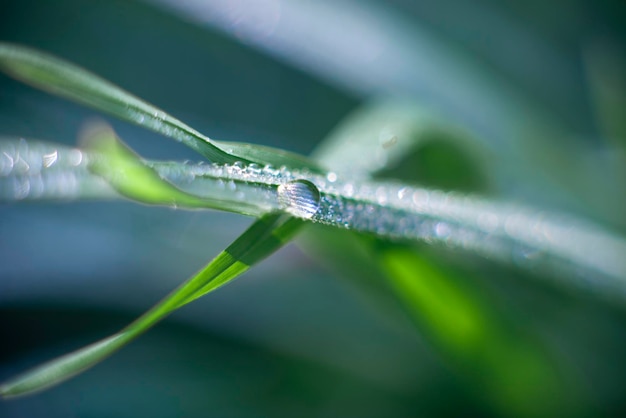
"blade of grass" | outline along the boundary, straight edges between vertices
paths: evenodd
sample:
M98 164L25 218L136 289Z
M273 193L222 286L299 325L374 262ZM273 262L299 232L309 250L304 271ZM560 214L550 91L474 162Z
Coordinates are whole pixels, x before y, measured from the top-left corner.
M100 341L41 365L0 385L0 397L7 398L28 395L60 383L94 366L145 332L176 309L230 282L254 265L280 248L289 241L301 226L301 221L282 214L271 214L259 219L227 248L202 270L183 284L159 303L121 331Z
M120 141L109 127L105 125L94 125L84 133L83 141L91 156L89 166L90 171L105 179L118 193L135 201L148 204L163 205L191 208L210 208L230 211L248 215L260 215L272 209L260 207L256 202L247 202L233 198L229 200L214 198L204 198L182 191L164 179Z
M141 160L118 141L109 129L94 129L90 142L91 156L90 169L105 179L119 194L143 203L198 208L210 208L257 216L278 209L317 223L374 234L379 237L403 241L427 241L478 254L525 268L540 268L551 273L554 279L564 278L565 284L592 285L594 290L616 298L626 296L626 262L621 255L626 251L626 241L620 237L574 218L472 196L411 187L401 183L393 183L345 180L332 173L324 176L305 170L278 170L252 165L189 165L173 163L150 163ZM295 200L284 190L291 190L289 183L296 186L308 183L318 197L306 202ZM301 204L313 205L314 212L298 212Z
M252 165L189 165L173 163L150 163L141 160L118 141L109 129L101 129L91 134L91 170L104 178L120 194L142 203L198 208L212 208L256 216L275 210L282 210L318 223L375 234L379 237L397 240L434 242L447 247L471 252L525 268L541 268L566 284L593 285L594 290L614 298L626 295L626 262L621 255L626 251L626 241L620 237L574 218L472 196L411 187L401 183L350 181L338 177L322 176L308 171L267 169ZM299 202L284 194L290 183L302 185L305 180L319 196L319 201ZM301 203L314 205L315 212L299 214L298 210Z
M193 149L214 163L234 163L238 161L277 166L285 165L292 168L306 168L312 171L321 171L318 165L302 156L279 150L247 144L231 143L222 143L212 140L160 109L136 97L107 81L73 64L45 53L21 46L8 43L0 42L0 70L14 78L35 87L56 95L69 99L124 120L144 127L176 140Z

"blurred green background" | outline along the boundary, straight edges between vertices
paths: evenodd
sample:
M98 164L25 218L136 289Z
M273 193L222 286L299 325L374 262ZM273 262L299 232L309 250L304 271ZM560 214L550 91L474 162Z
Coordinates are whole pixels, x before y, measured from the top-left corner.
M307 154L348 114L378 96L397 96L414 101L470 135L483 154L492 194L583 215L622 235L626 232L624 166L626 83L626 13L621 1L408 1L306 1L302 0L172 1L4 1L0 3L0 39L39 48L81 65L158 106L213 138L265 144ZM47 393L0 403L0 417L163 416L495 416L505 413L481 397L480 378L468 377L404 313L382 307L358 292L358 281L346 282L291 245L222 290L188 306L101 365ZM124 203L0 204L0 379L112 333L140 314L230 243L251 221L233 214L176 211ZM474 261L469 263L437 254L445 263L464 266L469 272L465 285L509 314L512 334L528 335L547 351L580 395L583 415L619 416L626 412L626 317L623 306L581 291L544 284L516 270ZM73 144L84 122L100 115L0 76L0 134ZM110 120L120 136L144 157L198 160L198 156L182 146L136 127ZM462 172L452 180L431 175L435 167L420 176L425 184L446 187L467 179ZM436 150L420 155L424 167L438 158ZM358 275L358 266L346 265L344 269Z

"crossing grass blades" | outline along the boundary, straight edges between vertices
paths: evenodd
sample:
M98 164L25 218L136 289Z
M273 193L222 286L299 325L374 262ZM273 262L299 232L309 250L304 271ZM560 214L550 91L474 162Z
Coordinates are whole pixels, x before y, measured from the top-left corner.
M626 294L626 240L585 220L464 193L429 189L398 181L374 180L376 175L406 157L417 144L411 132L422 128L405 103L366 110L354 127L377 112L386 112L401 134L384 145L365 134L356 145L351 135L334 135L310 158L262 146L212 140L175 118L93 74L60 59L18 45L0 44L0 69L8 75L34 87L71 100L174 139L202 155L207 161L202 164L144 160L123 144L106 124L95 124L85 132L77 149L37 140L8 138L0 142L0 201L91 199L128 199L145 204L185 208L222 210L256 218L255 222L227 248L145 314L114 335L53 360L1 384L0 395L5 398L27 395L60 383L92 367L126 345L174 311L230 282L293 239L306 225L322 239L329 234L348 252L357 245L370 257L358 261L382 277L388 292L390 288L417 322L460 367L469 363L484 372L485 398L497 408L526 416L562 408L571 401L547 366L549 359L532 342L506 331L506 323L496 317L481 296L448 280L446 273L413 248L416 243L425 243L452 252L464 252L518 268L544 272L561 285L591 289L601 296L623 301ZM518 382L515 392L503 388L529 366L535 371L533 377ZM437 297L433 297L428 283L437 288ZM377 163L384 151L386 167ZM488 344L493 338L504 342L498 345ZM545 403L545 391L554 395ZM515 365L510 358L524 359Z

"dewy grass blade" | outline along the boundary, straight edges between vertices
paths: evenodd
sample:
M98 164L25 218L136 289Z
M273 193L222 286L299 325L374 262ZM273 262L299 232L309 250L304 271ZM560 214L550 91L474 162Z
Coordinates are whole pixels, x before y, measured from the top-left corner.
M404 241L423 241L442 244L454 249L461 249L525 268L543 268L570 283L578 280L608 295L626 297L626 260L622 257L626 250L626 240L579 220L561 215L551 214L509 203L492 201L473 196L412 187L398 183L343 180L333 173L323 176L295 170L282 172L243 166L239 168L221 167L222 178L239 182L262 178L263 183L278 185L277 196L280 209L297 217L326 225L374 234L378 237ZM196 177L211 176L217 168L206 165L187 169Z
M283 151L248 144L224 143L214 141L158 108L136 97L107 81L75 65L45 53L21 46L0 42L0 70L21 81L48 92L83 104L126 121L137 124L174 139L188 146L215 163L234 163L238 161L249 163L270 164L279 166L284 165L294 168L307 168L313 171L320 171L319 166L304 157Z
M211 208L256 216L278 210L317 223L369 233L396 240L436 242L457 249L462 249L526 268L543 268L556 273L555 277L564 277L569 282L587 280L587 284L613 296L626 296L626 262L622 256L626 251L626 241L578 220L509 204L490 201L471 196L409 187L404 184L345 180L332 173L323 176L306 171L290 170L239 164L227 165L207 164L197 165L144 162L114 139L112 132L99 133L91 152L104 158L92 158L91 170L104 178L120 194L144 203L196 208Z
M504 202L497 202L472 196L411 187L401 184L375 182L343 183L338 180L331 184L321 179L311 180L319 188L321 197L319 209L312 220L319 223L351 229L397 240L414 240L438 243L454 249L461 249L525 268L544 268L569 282L586 281L582 287L591 287L610 296L626 297L626 240L585 222L568 216L548 213Z
M0 396L6 398L27 395L47 388L60 383L94 366L145 332L173 311L186 304L228 283L287 243L301 226L301 221L281 214L271 214L259 219L224 251L196 275L187 281L158 304L121 331L100 341L46 363L0 385Z

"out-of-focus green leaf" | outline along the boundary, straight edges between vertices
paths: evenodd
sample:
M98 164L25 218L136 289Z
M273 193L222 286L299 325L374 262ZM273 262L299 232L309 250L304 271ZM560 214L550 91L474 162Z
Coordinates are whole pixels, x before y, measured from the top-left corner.
M491 179L483 168L490 158L486 148L462 129L444 121L432 112L412 102L387 99L367 104L350 115L315 149L313 156L331 169L350 178L394 178L428 187L450 190L469 191L483 191L491 188Z
M560 375L551 357L524 333L512 330L500 313L491 307L492 303L480 294L469 281L471 276L441 267L409 248L389 247L375 249L371 254L380 265L386 278L422 329L453 364L477 384L477 395L487 398L501 413L512 416L575 416L584 412L579 398L575 398L572 385Z
M103 178L122 195L139 202L150 204L164 204L173 206L200 207L210 207L210 203L198 197L182 192L159 177L155 171L145 165L136 154L118 140L113 131L106 125L93 126L84 134L83 141L87 149L91 150L92 161L89 165L90 170Z
M230 201L217 199L203 198L184 192L165 180L127 147L119 141L112 130L105 125L92 126L83 136L83 141L90 152L91 160L89 167L92 172L103 178L120 194L138 202L149 204L191 208L208 208L224 210L251 215L259 215L260 209L253 203L235 199Z
M98 342L53 360L14 378L0 385L0 397L7 398L30 394L47 388L62 382L84 371L100 362L142 334L176 309L228 283L271 254L288 242L301 225L301 221L282 214L270 214L258 220L200 272L187 281L141 317L119 332Z
M394 178L409 179L422 185L442 190L451 190L476 193L489 191L491 184L484 171L484 164L479 164L480 158L478 153L471 153L471 149L463 142L455 139L452 132L434 129L430 129L423 134L424 139L409 152L394 167L376 172L376 178Z

